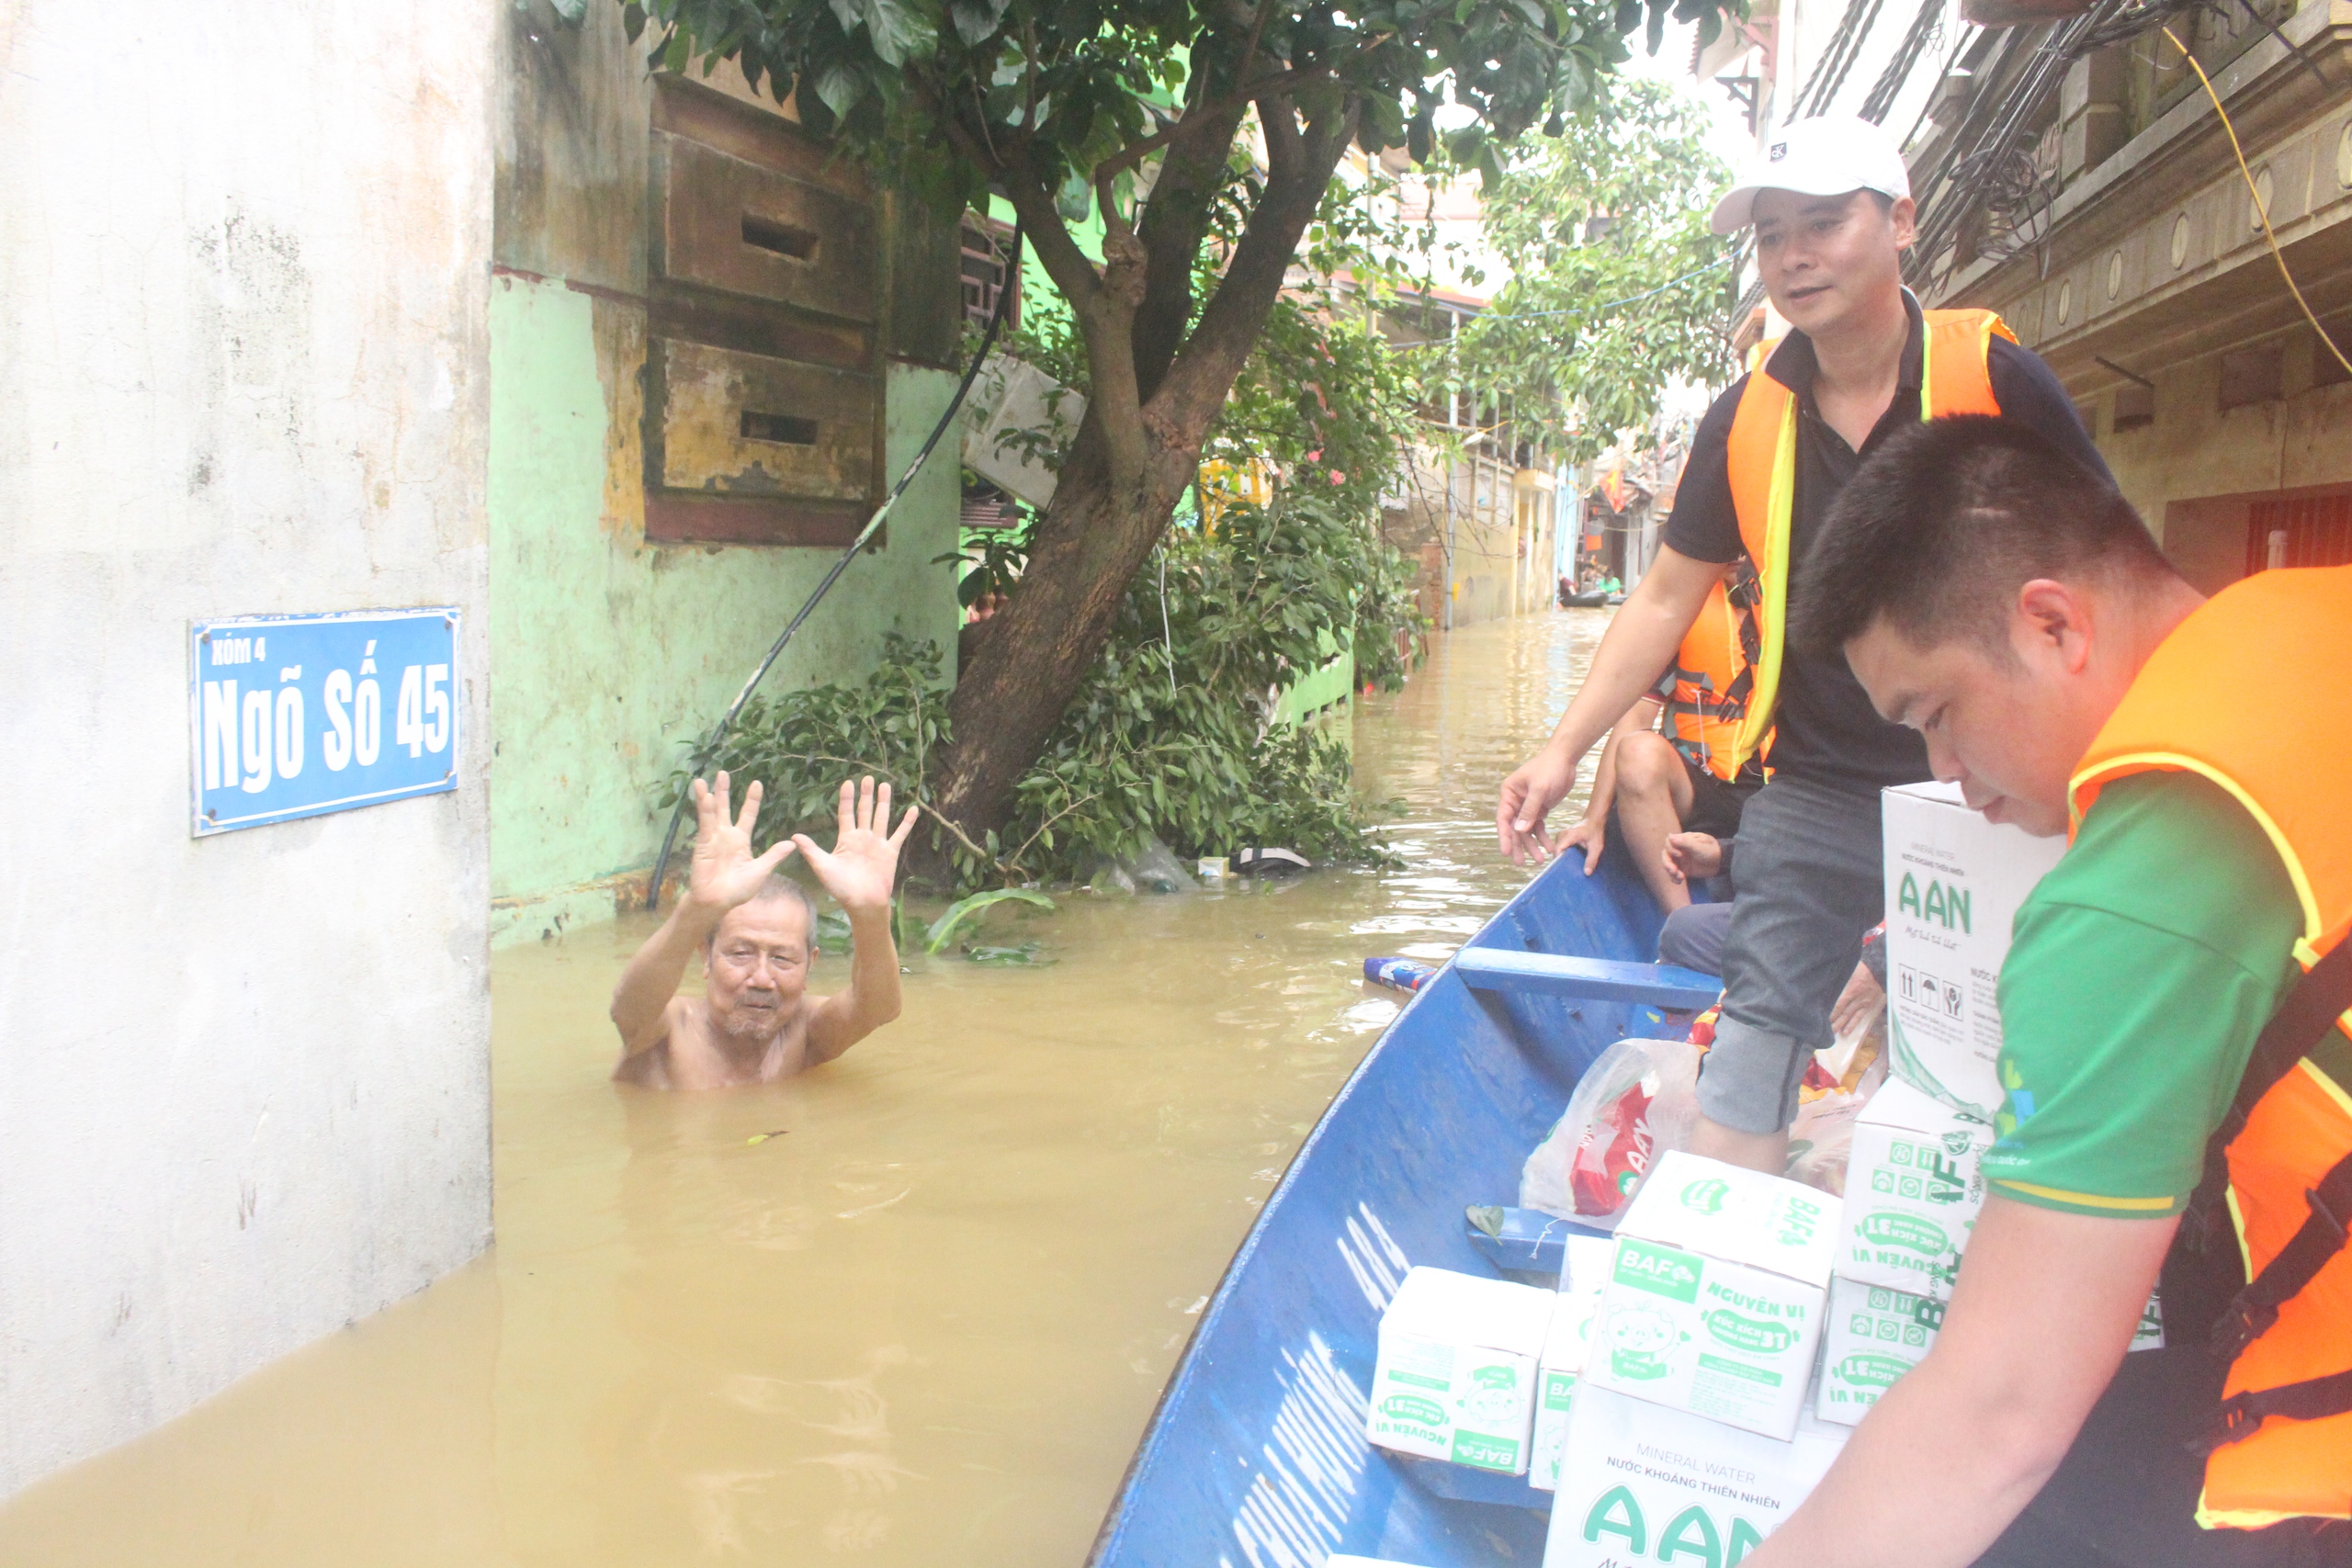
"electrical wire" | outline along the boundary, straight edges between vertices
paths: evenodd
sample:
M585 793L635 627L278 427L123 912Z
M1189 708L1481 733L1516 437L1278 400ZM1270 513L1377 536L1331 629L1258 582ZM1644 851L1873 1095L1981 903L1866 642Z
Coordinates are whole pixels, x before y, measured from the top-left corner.
M1870 0L1869 8L1849 39L1833 74L1827 79L1812 107L1811 112L1817 115L1826 113L1841 90L1880 12L1883 0Z
M741 687L701 749L705 756L716 750L762 680L808 618L873 537L956 420L1003 324L1020 270L1023 236L1018 221L1012 231L1005 285L999 292L980 343L952 400L917 454L858 534L792 618ZM683 791L673 807L647 888L643 908L650 912L658 908L660 892L691 792Z
M1940 28L1945 0L1923 0L1918 12L1896 51L1867 95L1859 112L1860 118L1873 124L1882 124L1918 60Z
M1837 28L1797 94L1783 125L1820 112L1850 64L1850 57L1878 10L1879 0L1850 0Z
M2193 70L2216 110L2247 187L2272 257L2290 294L2322 343L2348 373L2352 373L2352 362L2332 338L2312 309L2288 266L2269 220L2267 207L2249 167L2234 127L2218 94L2204 69L2167 24L2160 28Z

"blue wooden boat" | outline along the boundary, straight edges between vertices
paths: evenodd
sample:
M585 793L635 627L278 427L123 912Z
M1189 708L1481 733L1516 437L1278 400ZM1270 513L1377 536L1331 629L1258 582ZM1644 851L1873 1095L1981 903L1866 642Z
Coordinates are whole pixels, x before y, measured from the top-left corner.
M1379 1313L1410 1265L1503 1276L1511 1269L1554 1269L1565 1224L1510 1211L1489 1235L1465 1223L1465 1207L1513 1203L1524 1158L1557 1119L1579 1075L1617 1038L1680 1033L1692 1010L1714 1001L1714 979L1651 964L1661 918L1621 846L1612 841L1598 873L1587 878L1578 857L1555 863L1502 908L1406 1007L1340 1092L1270 1197L1204 1310L1107 1516L1089 1561L1096 1568L1318 1568L1336 1551L1430 1567L1541 1562L1549 1497L1520 1480L1398 1457L1370 1447L1363 1434Z

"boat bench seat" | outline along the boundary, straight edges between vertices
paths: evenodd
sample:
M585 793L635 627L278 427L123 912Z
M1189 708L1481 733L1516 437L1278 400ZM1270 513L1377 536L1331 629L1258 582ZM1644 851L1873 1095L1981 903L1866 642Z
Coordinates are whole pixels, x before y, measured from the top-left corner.
M1461 979L1474 990L1566 997L1644 1004L1669 1010L1696 1011L1714 1005L1723 989L1719 978L1673 965L1606 960L1483 947L1464 947L1452 960Z

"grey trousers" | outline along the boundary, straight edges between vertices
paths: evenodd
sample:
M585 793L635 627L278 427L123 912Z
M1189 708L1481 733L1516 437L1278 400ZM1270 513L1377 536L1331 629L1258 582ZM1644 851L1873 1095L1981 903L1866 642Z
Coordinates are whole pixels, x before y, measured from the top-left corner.
M1780 775L1751 799L1745 809L1733 869L1736 893L1721 960L1725 996L1713 1045L1703 1059L1696 1094L1702 1112L1720 1125L1757 1134L1790 1125L1797 1108L1799 1085L1813 1051L1830 1042L1829 1011L1859 959L1863 935L1883 918L1883 895L1881 807L1877 793Z

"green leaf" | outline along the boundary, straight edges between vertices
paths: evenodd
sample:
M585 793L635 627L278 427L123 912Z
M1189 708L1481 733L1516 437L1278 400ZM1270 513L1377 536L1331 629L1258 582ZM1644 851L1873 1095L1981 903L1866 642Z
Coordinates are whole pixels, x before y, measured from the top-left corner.
M857 74L840 64L827 69L816 81L816 96L837 117L844 117L864 94L864 84Z
M1014 900L1049 910L1056 908L1053 899L1044 894L1026 889L999 888L967 897L954 904L931 924L924 936L924 951L928 953L938 953L954 937L956 930L967 918L1001 903Z

